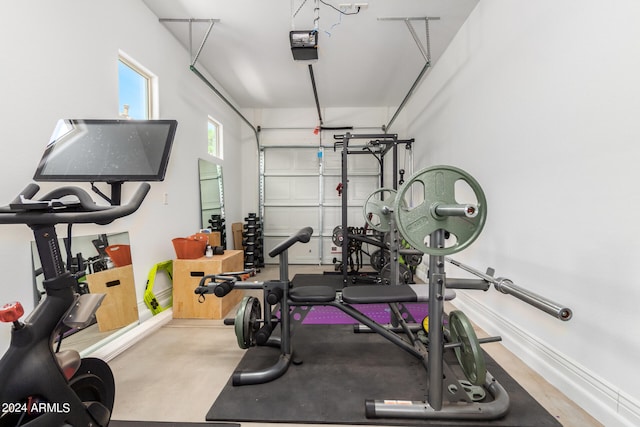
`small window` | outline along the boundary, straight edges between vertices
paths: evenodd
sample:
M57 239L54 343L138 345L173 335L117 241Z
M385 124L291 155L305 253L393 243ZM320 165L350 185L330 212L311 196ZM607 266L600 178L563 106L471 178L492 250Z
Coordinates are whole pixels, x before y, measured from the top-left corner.
M211 117L208 117L208 153L213 156L220 158L223 158L222 143L222 125Z
M147 120L152 118L151 85L152 76L148 73L142 70L142 67L135 65L131 60L120 57L118 63L119 99L119 117L126 119Z

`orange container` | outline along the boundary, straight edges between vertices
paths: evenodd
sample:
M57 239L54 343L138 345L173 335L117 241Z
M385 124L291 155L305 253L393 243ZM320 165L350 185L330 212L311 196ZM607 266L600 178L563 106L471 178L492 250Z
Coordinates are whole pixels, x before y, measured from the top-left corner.
M109 256L116 267L123 267L132 264L130 245L122 244L118 245L111 245L106 247L105 250L108 256Z
M186 238L174 238L172 241L176 255L178 259L196 259L204 256L207 242L208 241L197 236L190 236Z

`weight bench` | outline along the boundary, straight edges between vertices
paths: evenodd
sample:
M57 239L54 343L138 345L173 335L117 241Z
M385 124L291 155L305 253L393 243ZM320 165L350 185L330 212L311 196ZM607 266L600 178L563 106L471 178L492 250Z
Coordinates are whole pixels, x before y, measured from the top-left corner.
M381 285L348 287L339 291L329 286L297 286L292 288L288 278L288 248L298 242L307 243L313 231L309 226L279 244L268 254L272 257L279 256L280 280L261 283L243 283L232 277L214 276L204 277L195 292L202 297L209 292L222 297L235 287L239 289L264 289L264 313L260 314L260 303L255 297L245 297L234 320L239 345L244 348L254 345L277 345L280 349L280 359L271 367L257 371L233 373L233 385L264 383L277 378L287 371L292 356L291 335L291 307L321 305L335 307L412 355L422 362L428 378L428 388L425 401L385 400L365 401L366 417L386 417L397 418L491 420L503 416L509 409L509 398L505 390L487 371L480 343L499 341L500 337L478 339L469 319L459 310L449 312L447 327L443 327L444 301L456 295L448 289L473 289L486 291L492 283L498 291L511 295L566 322L573 316L571 310L517 286L505 278L493 278L493 268L483 273L444 257L465 249L478 237L486 222L487 202L483 191L478 182L466 172L452 166L441 165L428 167L414 174L399 190L381 189L369 196L364 207L365 220L377 231L390 233L390 242L399 242L401 236L415 249L429 256L429 285ZM425 338L426 344L413 332L399 312L398 303L428 301L430 327ZM387 302L399 325L404 338L393 328L386 328L359 311L354 305ZM445 260L475 275L481 279L450 279L445 274ZM445 351L454 352L459 365L448 365L443 357ZM408 195L422 193L421 201L411 206L407 205ZM399 283L399 268L391 262L392 283ZM399 259L399 244L390 244L391 259ZM281 337L270 337L275 325L280 325ZM459 368L468 380L459 380L453 368ZM343 241L344 255L348 242L348 233ZM262 314L264 320L261 328L258 322ZM485 399L486 391L494 400ZM476 392L484 396L475 399ZM383 193L391 197L379 197Z
M271 257L279 256L280 266L280 279L262 282L242 282L235 276L215 275L203 277L195 293L201 296L212 293L219 297L225 296L233 289L262 289L264 306L262 310L258 299L252 296L245 297L232 321L240 348L247 348L258 344L280 348L280 355L273 365L266 368L250 371L235 371L232 376L233 386L240 386L265 383L277 379L287 371L293 358L291 335L291 307L320 305L336 307L366 327L417 358L428 369L428 352L426 347L415 335L400 313L397 304L429 301L429 286L419 284L405 285L368 285L350 286L338 291L330 286L297 286L292 288L288 276L288 248L298 242L309 242L313 230L307 226L268 252ZM447 377L447 397L452 404L443 407L436 411L425 402L384 401L383 405L376 401L365 401L366 417L428 418L453 419L457 418L494 419L506 413L509 406L509 397L500 384L487 372L482 381L484 387L493 397L493 402L471 402L468 386L458 381L453 370L444 363L443 378ZM406 338L396 331L378 323L357 309L353 305L387 303L399 324L399 330ZM455 297L455 291L446 289L440 300L449 300ZM271 336L276 326L280 327L280 336ZM497 341L500 337L481 340L485 342ZM476 385L471 385L475 392L483 387ZM446 345L461 347L462 343Z
M428 286L424 284L394 285L380 285L365 285L351 286L337 290L332 286L312 285L314 286L294 285L289 291L289 306L302 308L291 312L295 319L300 322L309 314L308 306L319 306L334 307L340 311L357 320L359 324L354 324L354 332L365 332L370 331L370 327L362 324L365 320L357 316L362 315L371 316L363 306L370 304L382 304L392 305L391 310L392 315L389 323L383 326L396 332L400 332L397 320L401 317L411 324L412 330L417 331L422 328L421 324L422 318L418 319L413 317L404 303L429 303ZM456 295L455 291L446 289L444 299L448 301L454 299Z

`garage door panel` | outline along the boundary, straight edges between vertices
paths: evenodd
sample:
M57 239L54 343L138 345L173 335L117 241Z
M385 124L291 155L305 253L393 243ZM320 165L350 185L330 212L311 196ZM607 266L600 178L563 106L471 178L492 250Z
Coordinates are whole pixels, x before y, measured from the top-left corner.
M348 192L349 202L358 204L363 205L371 193L377 189L378 189L378 182L377 178L367 177L355 177L349 179L349 185Z
M360 173L378 174L380 165L379 163L373 155L359 154L355 154L347 156L347 171L356 171ZM337 174L341 174L342 166L341 157L342 157L340 149L335 152L331 150L325 150L323 158L324 168L325 173Z
M310 226L314 229L314 235L319 228L318 207L297 207L293 209L289 207L275 207L265 207L264 224L264 232L266 236L268 234L282 236L288 236L293 234L302 228Z
M296 243L288 249L288 260L290 264L317 264L320 258L319 247L319 237L312 237L308 243ZM265 253L265 264L277 264L280 257L271 258L268 254L273 248L286 239L282 237L264 237Z
M335 152L330 150L325 150L323 154L323 164L324 172L327 173L337 174L341 174L341 154L339 150Z
M322 259L321 264L334 264L333 260L335 259L341 262L342 258L341 247L335 245L330 238L324 238L322 247L323 247ZM370 265L370 261L369 256L362 252L362 263L363 267L367 267ZM368 250L374 251L378 248L373 247L369 247Z
M317 153L317 149L295 148L288 148L286 149L278 148L274 149L265 150L265 170L270 174L288 174L292 173L299 174L304 173L317 175L319 166Z
M372 192L379 188L379 184L378 177L366 176L353 176L349 178L347 194L349 204L363 204ZM341 196L338 195L337 186L341 182L341 178L336 176L324 176L324 203L331 204L341 204L345 193L343 192Z
M330 238L323 238L323 252L321 260L321 264L333 264L333 259L335 258L339 260L341 259L341 248L335 245Z
M341 178L337 176L324 176L323 179L324 194L323 201L324 203L335 204L341 204L341 198L338 194L337 188L339 183L341 182Z
M339 196L336 188L341 181L341 150L323 149L323 156L318 156L318 147L281 147L264 147L262 152L263 170L262 180L263 186L263 210L265 254L274 246L303 227L311 226L315 231L310 243L303 245L296 244L291 249L289 259L291 263L313 264L318 262L331 263L334 256L341 257L331 240L331 236L335 227L342 224L342 206L344 194ZM349 179L347 207L348 226L363 227L365 223L362 206L371 193L379 187L379 164L374 156L365 154L355 154L347 157ZM265 256L265 263L277 263L277 260Z
M269 176L265 178L265 194L264 201L267 205L272 203L289 205L312 204L317 206L319 197L318 178L311 176L299 176L294 179L290 177Z
M335 227L341 225L342 225L342 211L340 207L325 207L323 219L323 235L331 236ZM347 211L348 225L352 227L363 227L365 223L362 207L349 207Z
M363 173L378 174L380 167L380 165L377 159L372 155L364 155L348 155L348 170L353 170L359 173Z

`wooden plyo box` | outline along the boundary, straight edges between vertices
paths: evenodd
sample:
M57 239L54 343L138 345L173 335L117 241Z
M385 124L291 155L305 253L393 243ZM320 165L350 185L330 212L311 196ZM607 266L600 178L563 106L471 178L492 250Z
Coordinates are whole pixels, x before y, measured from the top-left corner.
M177 259L173 261L173 318L202 319L221 319L235 306L241 301L244 292L240 290L234 290L224 297L219 298L212 294L206 296L206 300L202 303L198 302L198 296L194 292L202 277L207 275L241 271L243 267L243 251L237 250L226 250L223 255L215 255L209 258L205 257L190 260L186 259Z
M86 279L91 293L104 293L106 295L100 307L96 313L96 317L99 331L103 332L121 328L139 320L137 301L134 283L133 270L132 264L127 266L114 268L87 275Z
M221 246L221 233L219 232L211 232L209 235L209 245L213 247L216 246Z
M234 248L239 250L243 248L242 241L243 223L232 223L232 231L234 244Z

